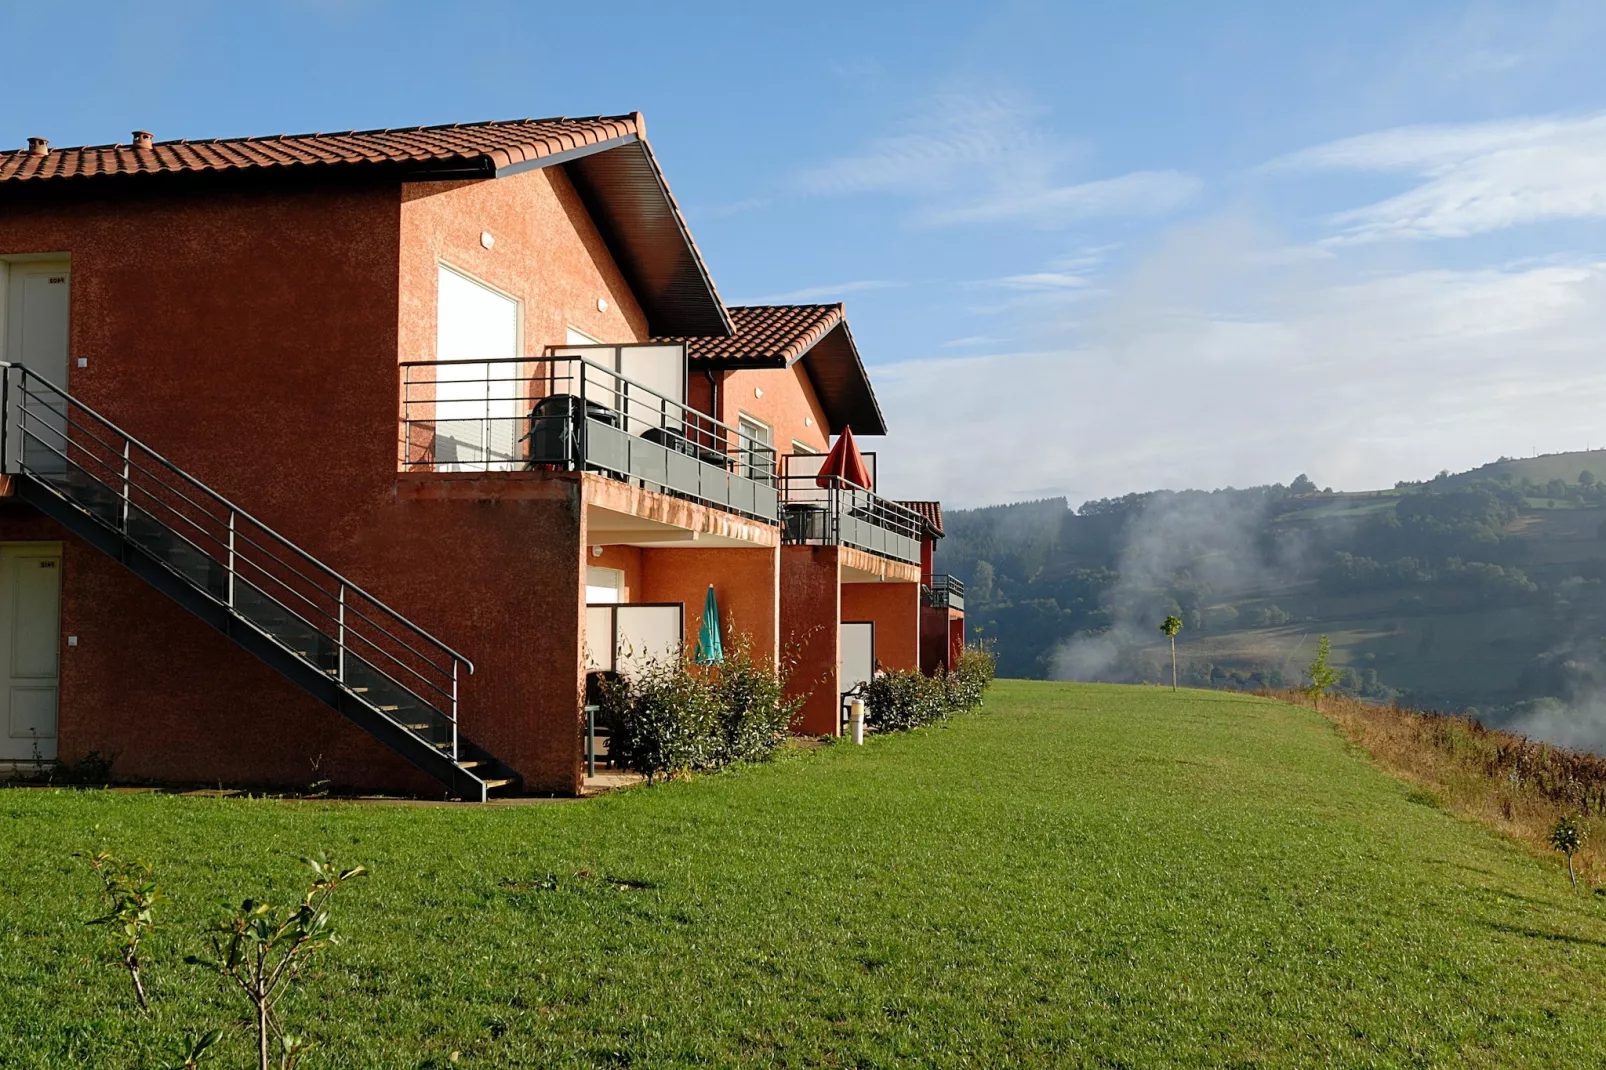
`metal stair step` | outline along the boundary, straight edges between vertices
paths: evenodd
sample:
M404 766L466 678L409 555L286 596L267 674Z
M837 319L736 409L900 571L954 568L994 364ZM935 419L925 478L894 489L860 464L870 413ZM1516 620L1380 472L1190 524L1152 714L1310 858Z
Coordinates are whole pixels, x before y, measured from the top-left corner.
M494 790L514 783L514 778L494 778L482 780L487 790Z

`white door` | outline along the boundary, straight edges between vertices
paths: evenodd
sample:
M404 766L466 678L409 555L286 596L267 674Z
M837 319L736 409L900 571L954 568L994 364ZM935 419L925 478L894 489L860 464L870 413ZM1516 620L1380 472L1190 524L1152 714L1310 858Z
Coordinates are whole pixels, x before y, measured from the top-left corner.
M874 624L870 622L841 622L840 633L839 686L844 695L855 687L871 679L874 667Z
M520 366L512 359L520 356L520 305L516 300L442 264L438 276L437 360L466 362L438 366L436 378L436 468L442 471L507 471L518 467L519 444L524 432L517 398L528 395L520 380Z
M50 543L0 545L0 708L0 723L7 728L0 742L0 763L51 762L57 757L57 708L61 553L59 545Z
M67 389L70 303L70 273L67 261L13 263L1 266L7 274L3 359L21 364L63 390ZM30 466L42 472L63 471L65 466L65 404L56 393L33 383L27 399L13 398L13 412L26 401L26 434L7 436L8 463L22 450Z

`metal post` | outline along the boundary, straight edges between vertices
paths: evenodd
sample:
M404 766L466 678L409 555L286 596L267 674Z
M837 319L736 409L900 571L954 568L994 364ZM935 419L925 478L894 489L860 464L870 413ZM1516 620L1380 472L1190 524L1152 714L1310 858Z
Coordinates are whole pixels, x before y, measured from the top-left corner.
M337 662L336 679L343 684L345 680L346 648L346 585L342 582L338 588L338 600L337 623L338 636L337 641Z
M579 410L575 417L574 437L575 453L570 459L569 470L583 466L584 459L587 454L586 444L587 384L588 380L587 365L583 359L576 359L575 366L579 379Z
M130 443L126 436L123 451L122 488L121 526L124 534L128 534L129 520L130 472Z
M452 719L452 730L451 751L454 762L458 756L458 659L452 658L452 667L451 697Z
M11 376L11 368L0 369L0 471L11 471L8 435L10 415L9 387Z
M413 461L411 447L411 399L412 369L408 367L403 369L404 380L403 385L403 407L402 416L404 432L404 451L402 462L404 471L413 471Z
M594 705L586 705L584 709L586 720L587 744L587 778L594 778L596 774L596 750L595 719L598 707Z
M235 605L235 586L236 564L235 544L236 524L236 512L231 509L228 516L227 557L227 605L232 609Z

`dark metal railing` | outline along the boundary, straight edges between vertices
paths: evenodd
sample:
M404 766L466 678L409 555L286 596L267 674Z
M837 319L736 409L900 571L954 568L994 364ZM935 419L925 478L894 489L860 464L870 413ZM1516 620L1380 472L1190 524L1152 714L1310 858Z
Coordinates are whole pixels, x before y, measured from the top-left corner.
M402 362L401 465L407 471L515 471L543 467L597 472L772 522L779 518L774 448L593 358L605 352L676 349L682 376L685 356L680 347L585 346L528 359L428 361Z
M934 574L928 589L928 603L935 608L948 608L963 610L965 589L962 581L956 577L945 574Z
M919 563L924 520L910 509L835 477L820 477L812 470L805 474L793 474L788 456L786 470L780 479L784 515L783 538L786 543L816 545L846 545L906 562ZM806 454L805 460L816 469L819 457Z
M468 659L53 384L21 365L0 362L0 455L7 473L25 474L150 555L178 577L384 713L398 695L415 698L406 729L456 759L459 677L474 670Z

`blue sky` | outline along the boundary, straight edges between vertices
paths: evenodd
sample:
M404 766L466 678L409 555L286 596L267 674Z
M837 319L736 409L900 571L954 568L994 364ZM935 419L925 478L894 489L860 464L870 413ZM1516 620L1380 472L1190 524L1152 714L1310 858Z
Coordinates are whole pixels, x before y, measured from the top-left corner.
M881 449L883 490L966 505L1061 494L1081 499L1161 486L1247 485L1308 472L1320 483L1360 489L1515 455L1606 444L1606 53L1606 5L1397 3L845 4L384 4L355 0L275 4L28 5L0 0L11 94L0 114L0 145L39 135L59 145L125 140L136 126L168 139L638 110L727 301L844 300L893 428Z

